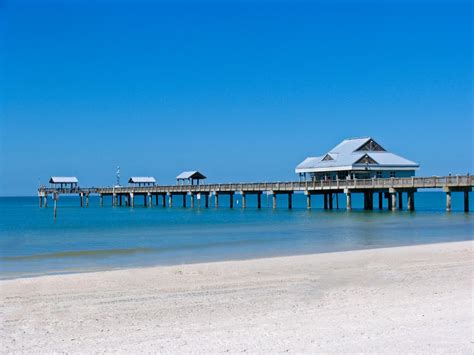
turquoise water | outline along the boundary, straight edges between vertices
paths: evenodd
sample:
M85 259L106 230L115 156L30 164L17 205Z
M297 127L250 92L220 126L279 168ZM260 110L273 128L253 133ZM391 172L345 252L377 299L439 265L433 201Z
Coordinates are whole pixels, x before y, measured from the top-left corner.
M48 208L39 209L37 197L0 198L0 278L10 278L52 273L62 273L156 265L164 265L210 261L312 253L455 241L472 240L474 221L474 214L462 212L463 205L462 194L453 192L453 213L444 212L445 195L441 192L421 192L416 194L416 211L363 211L361 196L354 196L353 203L355 210L346 213L343 195L339 198L339 210L327 211L322 210L322 197L313 197L313 208L310 212L305 209L305 195L294 195L294 210L286 209L286 196L279 197L277 210L270 209L271 200L264 196L262 210L254 209L256 197L248 197L248 209L240 209L240 196L236 196L235 209L229 209L225 198L220 199L220 208L196 209L178 207L182 201L179 197L175 199L173 208L139 206L140 198L135 199L137 206L133 209L125 207L110 207L110 200L105 200L105 207L100 207L98 198L91 198L90 208L79 208L79 197L60 197L57 220L53 219L53 210L51 200Z

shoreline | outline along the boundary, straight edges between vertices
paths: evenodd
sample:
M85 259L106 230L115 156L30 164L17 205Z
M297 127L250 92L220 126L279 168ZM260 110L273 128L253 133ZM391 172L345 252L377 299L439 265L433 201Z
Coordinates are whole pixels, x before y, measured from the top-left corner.
M472 241L441 243L233 261L148 267L13 279L0 281L1 315L0 335L4 340L0 346L0 352L100 352L286 352L387 352L472 352L472 305L473 245Z
M202 261L174 264L164 264L148 265L128 267L117 267L98 269L91 268L90 270L86 269L81 269L58 272L53 271L44 273L33 274L21 276L5 277L6 278L0 277L0 283L3 281L11 281L23 279L33 279L52 276L61 276L99 273L121 271L129 271L145 269L165 268L174 267L221 263L234 262L239 262L263 260L278 258L307 257L335 253L339 254L363 251L378 250L397 248L404 248L431 245L444 244L463 243L473 241L472 240L457 240L446 242L431 242L419 244L413 244L389 246L375 246L367 248L343 250L337 251L324 251L305 254L298 254L278 255L259 257L239 258L231 259Z

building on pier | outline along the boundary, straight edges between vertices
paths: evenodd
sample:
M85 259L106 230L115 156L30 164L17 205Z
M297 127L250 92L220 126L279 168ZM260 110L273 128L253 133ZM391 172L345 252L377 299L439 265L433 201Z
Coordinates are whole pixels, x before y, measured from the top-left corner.
M207 178L203 174L198 171L185 171L180 174L176 177L177 183L177 185L192 185L196 182L197 185L199 185L201 179L202 180Z
M295 171L299 176L301 180L325 180L348 179L395 178L411 177L415 175L415 171L420 168L418 164L386 150L370 136L363 138L348 139L344 140L324 155L316 157L308 157L296 167Z
M130 179L128 181L129 185L134 186L140 187L147 186L155 186L156 184L156 179L153 177L130 177Z
M75 177L60 177L54 176L50 178L49 182L52 187L63 189L74 189L78 187L78 179Z

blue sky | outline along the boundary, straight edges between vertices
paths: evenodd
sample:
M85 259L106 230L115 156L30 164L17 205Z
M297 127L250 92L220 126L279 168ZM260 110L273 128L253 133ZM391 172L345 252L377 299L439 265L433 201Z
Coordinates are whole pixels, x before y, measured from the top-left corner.
M116 166L121 165L123 179L132 175L153 175L162 183L174 183L174 177L182 170L199 169L209 177L208 182L295 180L294 166L307 156L322 154L346 137L372 136L386 148L421 164L419 175L473 172L472 72L473 10L471 1L212 1L142 2L82 1L0 1L0 195L33 195L39 181L46 183L50 175L77 175L83 186L114 184Z

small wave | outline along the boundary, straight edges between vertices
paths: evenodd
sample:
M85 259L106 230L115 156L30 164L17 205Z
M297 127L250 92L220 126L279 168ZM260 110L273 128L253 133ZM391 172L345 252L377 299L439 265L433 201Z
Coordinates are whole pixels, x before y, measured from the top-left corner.
M132 254L141 253L147 253L156 251L154 248L129 248L127 249L113 249L91 250L65 251L61 252L38 254L18 256L5 256L0 258L0 260L9 261L34 260L48 259L57 258L71 258L89 256L93 257L102 256L128 255Z

